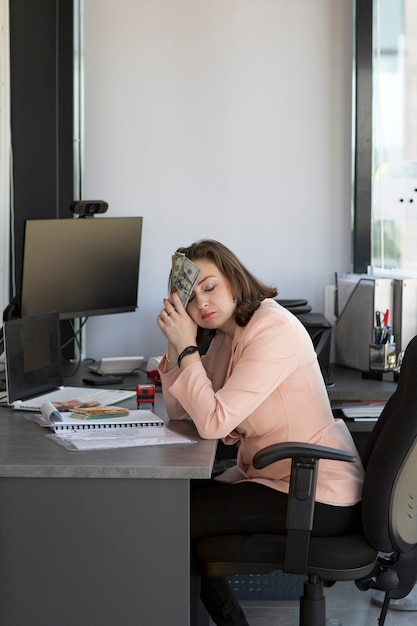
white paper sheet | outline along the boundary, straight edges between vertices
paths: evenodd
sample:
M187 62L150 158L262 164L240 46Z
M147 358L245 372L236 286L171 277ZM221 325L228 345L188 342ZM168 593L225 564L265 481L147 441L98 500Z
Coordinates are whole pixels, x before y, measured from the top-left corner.
M190 444L197 441L184 436L164 428L157 436L147 437L143 435L143 428L131 428L126 431L119 430L115 431L97 431L93 433L78 431L50 434L45 436L70 450L78 450L82 451L111 449L131 447L167 445L178 444Z

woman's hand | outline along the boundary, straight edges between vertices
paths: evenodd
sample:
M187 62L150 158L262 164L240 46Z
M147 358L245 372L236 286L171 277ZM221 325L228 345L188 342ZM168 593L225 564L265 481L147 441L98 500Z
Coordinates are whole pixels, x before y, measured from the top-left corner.
M175 349L177 356L187 347L191 345L196 345L197 325L189 315L183 306L180 298L175 291L168 299L164 299L164 306L157 318L157 322L159 327L167 339L170 345ZM169 349L170 360L173 355Z

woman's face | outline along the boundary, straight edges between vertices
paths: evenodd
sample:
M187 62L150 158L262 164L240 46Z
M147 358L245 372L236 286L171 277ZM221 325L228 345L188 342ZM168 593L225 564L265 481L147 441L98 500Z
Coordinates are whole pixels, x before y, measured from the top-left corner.
M232 337L236 326L234 315L236 304L233 297L230 283L226 277L222 274L215 264L208 260L204 259L192 260L201 271L195 285L189 302L186 310L195 323L199 326L205 329L217 329L221 330Z

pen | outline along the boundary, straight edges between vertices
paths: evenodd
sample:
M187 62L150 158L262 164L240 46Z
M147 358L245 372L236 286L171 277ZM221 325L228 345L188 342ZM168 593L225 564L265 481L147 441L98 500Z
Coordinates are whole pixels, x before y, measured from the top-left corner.
M390 327L384 327L382 330L380 343L383 344L384 344L388 343L391 332L391 331Z
M381 342L382 336L382 332L383 330L381 324L381 313L378 309L376 312L375 310L375 317L374 338L374 343L378 346Z

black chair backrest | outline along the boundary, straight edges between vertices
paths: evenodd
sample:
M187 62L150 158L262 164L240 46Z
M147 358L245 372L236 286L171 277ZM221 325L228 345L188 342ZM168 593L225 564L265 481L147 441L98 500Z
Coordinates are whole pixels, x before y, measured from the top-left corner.
M363 457L366 473L363 491L362 506L363 527L369 543L376 549L385 552L408 553L417 543L417 336L411 340L406 349L400 371L397 389L388 401L373 431Z

